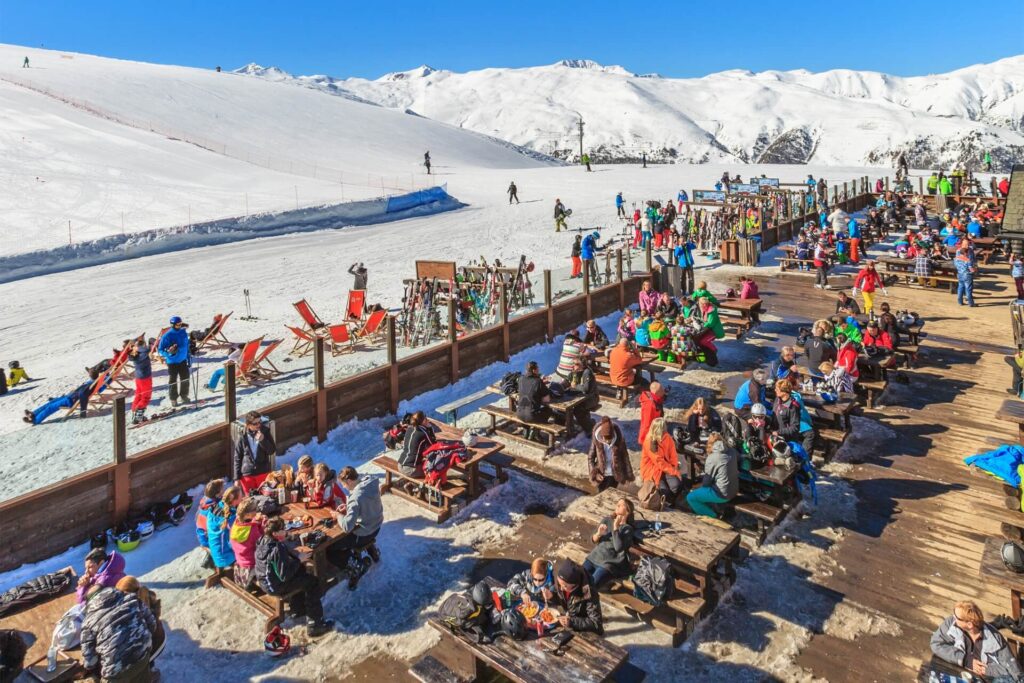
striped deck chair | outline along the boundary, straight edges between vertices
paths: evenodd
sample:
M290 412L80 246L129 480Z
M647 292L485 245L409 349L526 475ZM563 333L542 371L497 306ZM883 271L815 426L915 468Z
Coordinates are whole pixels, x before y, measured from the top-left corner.
M329 340L332 356L336 356L355 351L354 343L346 324L339 324L328 327L329 336Z
M204 338L196 344L196 349L197 353L201 351L205 348L210 348L230 345L230 341L224 336L223 331L226 323L233 313L232 311L225 315L221 315L215 324L209 330Z
M154 342L150 345L149 354L152 361L158 363L165 363L164 358L159 354L158 349L160 341L164 335L171 329L169 325L161 329L158 335L154 338Z
M270 342L267 346L262 349L253 361L254 369L261 377L270 378L277 374L281 374L281 372L273 363L269 358L270 354L283 342L283 339L278 339Z
M287 325L284 326L291 331L295 338L295 343L287 355L301 358L313 353L315 345L315 335L303 329Z
M92 405L111 385L116 390L103 398L112 399L114 394L126 393L131 390L121 382L121 375L125 371L129 358L130 346L126 346L117 355L111 363L110 367L96 378L90 390L87 406ZM69 417L78 407L77 401L67 409L64 418Z
M304 299L293 304L309 331L316 331L326 326L326 325L312 309L307 301Z
M364 325L353 333L354 338L358 340L375 341L383 338L384 330L384 322L387 316L387 310L377 310L370 314Z
M366 290L350 290L347 302L345 316L345 321L354 321L363 322L365 315L365 310Z
M244 345L236 367L236 375L240 382L251 383L258 378L257 369L254 362L259 353L262 342L265 337L262 336L248 342Z

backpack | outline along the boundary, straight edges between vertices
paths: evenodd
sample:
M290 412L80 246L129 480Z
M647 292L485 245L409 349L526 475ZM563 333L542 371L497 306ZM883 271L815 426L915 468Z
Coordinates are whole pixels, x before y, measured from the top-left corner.
M15 680L23 670L24 660L28 650L26 643L20 633L15 630L5 629L0 631L0 682L6 683Z
M440 621L453 631L464 630L468 631L483 627L490 619L485 608L476 605L467 592L453 594L447 597L439 607L438 614Z
M671 566L665 558L645 555L640 560L633 578L634 588L634 597L654 606L660 606L664 604L671 598L673 585Z
M280 510L280 506L276 499L265 495L256 495L252 497L256 502L256 511L259 513L269 517L276 515Z
M737 415L730 411L725 411L720 414L723 425L723 435L728 446L732 448L740 449L745 438L746 431L744 421Z
M500 380L500 388L503 394L507 396L511 396L518 393L519 381L522 373L516 372L509 372Z
M659 491L655 482L644 480L639 490L638 497L642 508L654 512L659 512L664 508L665 502L665 496Z
M432 486L440 486L447 482L447 473L451 467L466 460L468 453L466 446L461 441L439 440L423 450L421 463L425 483Z

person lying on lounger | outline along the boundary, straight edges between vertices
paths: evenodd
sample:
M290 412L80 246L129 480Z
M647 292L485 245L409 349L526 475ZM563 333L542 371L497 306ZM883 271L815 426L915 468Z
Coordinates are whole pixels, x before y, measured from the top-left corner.
M77 404L80 416L85 418L88 402L95 380L91 378L64 396L52 397L45 403L34 410L25 410L23 421L32 425L38 425L55 412L63 408L71 408Z

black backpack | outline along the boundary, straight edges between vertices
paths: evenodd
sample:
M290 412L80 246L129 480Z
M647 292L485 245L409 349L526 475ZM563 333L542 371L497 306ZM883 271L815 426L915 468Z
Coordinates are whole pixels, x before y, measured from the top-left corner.
M723 424L723 435L728 446L737 449L741 448L747 432L746 426L742 418L730 411L722 411L720 414Z
M438 612L439 619L453 631L461 630L466 631L481 629L489 622L489 615L486 607L478 606L473 600L469 593L462 592L452 594L445 599L440 606Z
M503 394L507 396L518 394L519 380L522 374L518 372L510 372L504 375L500 383L500 388Z
M281 509L281 507L277 500L269 496L263 495L254 495L255 505L256 511L264 516L271 517L279 513Z
M665 558L644 555L640 560L633 578L634 588L634 596L643 601L654 606L659 606L664 604L671 598L673 586L673 579L669 562Z
M0 631L0 683L13 683L22 672L25 657L27 653L27 646L19 631L5 629Z

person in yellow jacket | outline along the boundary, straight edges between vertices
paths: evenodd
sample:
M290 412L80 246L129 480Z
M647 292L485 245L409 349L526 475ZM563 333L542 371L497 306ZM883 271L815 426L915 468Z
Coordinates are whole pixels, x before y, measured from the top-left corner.
M927 182L927 188L928 194L933 195L937 194L939 183L938 173L933 173L929 178Z
M31 379L20 365L19 361L12 361L8 364L9 369L7 382L7 386L12 388L21 382L31 381Z

